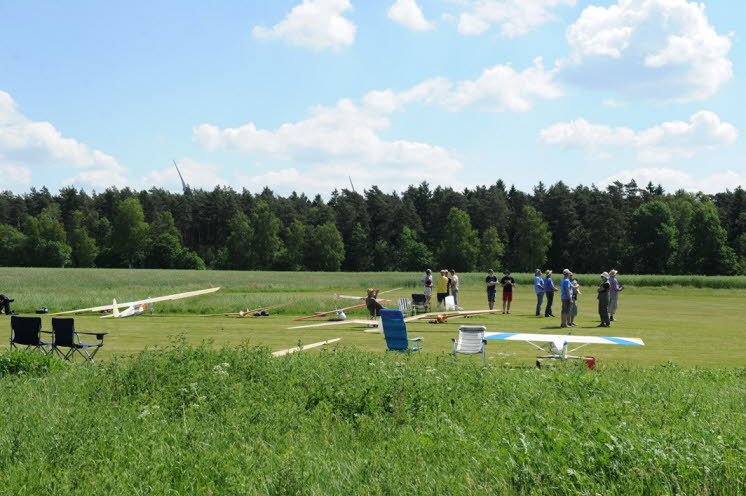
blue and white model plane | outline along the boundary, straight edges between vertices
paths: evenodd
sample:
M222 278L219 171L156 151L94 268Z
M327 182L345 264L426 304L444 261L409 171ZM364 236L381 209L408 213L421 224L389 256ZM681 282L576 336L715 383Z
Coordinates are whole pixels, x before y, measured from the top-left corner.
M483 339L488 340L523 341L548 354L537 357L537 368L541 365L541 359L558 359L563 360L572 359L588 361L595 360L591 357L572 355L577 350L591 344L606 344L621 345L644 346L643 340L639 338L571 335L560 335L528 333L486 332ZM581 344L573 349L568 349L570 344Z

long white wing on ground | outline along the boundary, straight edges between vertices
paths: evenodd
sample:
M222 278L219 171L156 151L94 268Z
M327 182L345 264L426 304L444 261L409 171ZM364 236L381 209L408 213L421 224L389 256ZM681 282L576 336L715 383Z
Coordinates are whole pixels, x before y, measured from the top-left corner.
M447 320L447 319L455 317L463 317L475 315L497 313L501 311L497 310L473 310L471 311L455 311L433 312L425 313L407 317L404 320L408 322L419 320L433 319L438 317L442 317Z
M617 337L591 336L569 335L538 334L524 333L509 333L489 332L485 334L484 339L501 340L539 342L557 342L576 343L599 344L633 345L644 346L643 340L639 338Z
M289 354L317 347L336 342L340 341L343 338L335 338L328 340L324 341L296 347L284 350L273 352L272 356L275 357L283 356Z
M130 302L118 303L116 305L117 308L123 308L145 304L182 299L215 292L221 289L219 286L214 288L211 288L175 294L156 297ZM91 312L98 312L106 310L112 310L115 306L112 304L102 306L86 308L48 314L51 316Z
M380 325L378 320L364 320L356 319L354 320L347 320L321 323L290 327L287 329L296 329L307 328L320 327L350 324L371 325L376 326Z

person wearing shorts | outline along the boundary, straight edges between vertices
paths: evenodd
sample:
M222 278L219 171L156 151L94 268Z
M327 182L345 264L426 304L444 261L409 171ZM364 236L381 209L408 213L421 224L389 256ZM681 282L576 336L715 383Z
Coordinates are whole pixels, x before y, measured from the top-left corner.
M432 269L427 269L425 275L420 279L423 284L423 294L425 295L426 303L426 307L429 308L432 294L433 282L432 273Z
M447 270L440 270L440 276L437 280L436 285L437 299L437 303L438 307L445 306L445 299L448 295L448 286L449 280L447 276Z
M508 270L503 271L504 277L499 281L503 289L502 301L503 303L503 314L510 314L510 308L513 297L513 288L515 285L515 279L510 276L510 271Z
M571 278L572 274L569 269L564 269L563 274L563 278L560 284L561 300L562 304L561 317L561 327L564 328L568 327L569 316L572 305L572 282Z
M496 288L498 281L497 276L495 276L493 269L489 269L488 274L485 281L486 283L487 295L489 308L490 310L494 309L494 305L496 297Z
M575 327L576 325L574 321L578 314L578 307L577 303L578 295L581 294L580 286L577 279L572 279L572 289L573 287L572 300L573 300L571 309L569 315L569 319L568 326ZM571 278L574 276L571 272Z

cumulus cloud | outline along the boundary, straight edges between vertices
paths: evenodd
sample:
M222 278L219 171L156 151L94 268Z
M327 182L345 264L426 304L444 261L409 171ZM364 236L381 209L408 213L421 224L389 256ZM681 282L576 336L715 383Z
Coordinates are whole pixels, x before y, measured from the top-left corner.
M70 138L65 137L49 122L32 121L21 113L16 103L8 93L0 91L0 165L8 175L28 184L30 180L30 166L44 166L60 168L72 168L83 170L68 182L95 186L102 186L98 178L108 177L104 184L109 185L124 181L123 174L127 171L113 157Z
M0 187L5 188L10 188L12 189L20 185L26 186L31 183L31 170L27 167L17 165L0 163Z
M470 3L470 10L462 13L459 18L457 31L464 35L478 35L484 33L494 24L499 25L501 34L508 37L515 37L524 35L532 29L555 19L552 9L561 6L572 6L576 5L576 0L476 0Z
M338 50L355 42L356 26L342 14L353 8L349 0L303 0L300 4L294 7L281 22L270 28L255 26L252 31L253 36L259 39L268 40L282 39L291 45L306 46L318 51L329 48Z
M746 187L746 176L731 170L705 175L696 176L688 172L669 168L638 168L629 170L622 170L596 183L601 187L605 187L617 181L627 184L633 179L640 185L644 185L650 182L654 184L661 184L666 190L671 191L682 189L695 192L699 191L712 194L724 191L728 189L732 190L739 186Z
M434 24L426 19L421 9L415 0L397 0L389 9L387 14L390 19L414 31L426 31L434 29Z
M540 139L543 143L568 148L578 148L584 150L594 157L603 158L610 156L610 151L615 148L628 148L636 150L639 161L647 162L667 162L675 158L690 158L699 152L713 150L734 143L738 135L738 131L732 124L722 121L716 113L702 110L692 115L688 121L671 121L640 131L636 131L626 127L613 127L601 124L595 124L581 118L573 121L556 123L540 131Z
M563 76L575 83L597 89L617 91L630 97L663 101L685 102L705 99L717 92L720 87L733 77L732 62L727 58L732 43L728 36L718 34L707 18L703 4L681 0L619 0L609 7L591 6L585 8L578 19L565 32L571 51L570 57L560 62Z

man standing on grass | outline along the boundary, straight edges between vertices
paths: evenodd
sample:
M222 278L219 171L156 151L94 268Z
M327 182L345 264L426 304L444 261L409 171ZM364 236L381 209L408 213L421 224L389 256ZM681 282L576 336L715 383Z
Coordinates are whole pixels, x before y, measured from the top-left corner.
M546 276L544 280L544 289L547 300L545 311L545 317L554 317L552 310L553 299L556 288L554 283L552 279L552 270L546 270Z
M608 311L610 316L609 321L615 321L614 315L617 310L619 293L624 290L624 286L619 283L616 278L618 271L613 268L609 273L609 281L610 286L609 299L609 304Z
M608 272L601 273L601 283L597 289L598 295L598 309L601 322L598 327L610 327L608 308L609 301L610 283L608 282L609 276Z
M541 270L536 268L535 272L534 285L534 289L537 297L536 316L541 316L541 307L543 302L544 294L544 282L541 276Z
M500 281L500 283L503 288L502 305L503 303L503 314L509 314L513 296L513 288L515 285L515 280L510 275L510 270L503 270L504 277Z
M436 283L437 299L437 303L438 307L445 306L445 299L448 295L448 286L449 280L447 276L447 270L440 270L440 276Z
M573 297L572 306L569 316L569 320L568 325L574 328L576 325L574 321L577 316L578 312L578 308L577 303L578 295L581 294L580 286L577 280L573 278L573 274L571 273L572 284L573 292L572 299Z
M489 269L488 274L485 281L486 283L487 294L489 307L490 310L493 310L496 296L496 286L498 280L494 273L494 269Z
M561 314L561 327L564 328L568 327L570 310L572 306L572 295L573 291L571 278L572 274L569 269L563 269L563 278L560 285L562 307Z
M454 305L458 308L459 281L459 279L454 268L449 270L451 285L450 283L451 293L454 299Z

